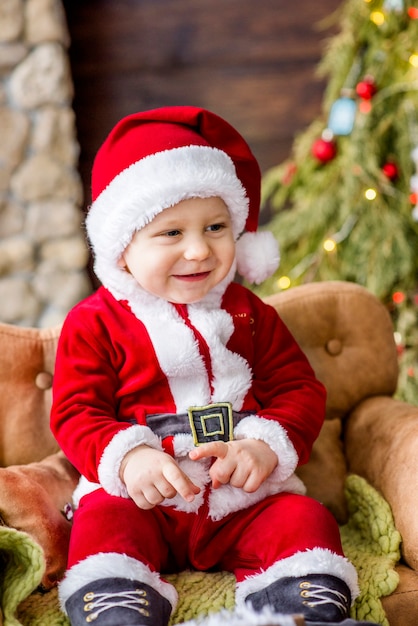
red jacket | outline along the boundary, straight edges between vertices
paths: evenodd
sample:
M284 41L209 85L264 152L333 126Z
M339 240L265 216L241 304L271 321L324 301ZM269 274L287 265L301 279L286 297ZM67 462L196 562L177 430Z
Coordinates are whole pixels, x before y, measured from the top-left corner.
M185 471L191 474L196 464L187 459L187 452L194 446L190 431L176 425L176 415L185 413L190 405L203 406L216 402L229 402L242 418L235 428L235 437L259 438L267 442L278 454L279 466L257 494L246 494L227 485L221 488L213 507L217 518L278 491L300 489L292 477L296 465L306 463L323 422L325 403L325 391L296 342L273 308L267 305L245 287L232 283L226 288L220 308L206 304L174 305L151 297L138 304L117 301L104 287L72 309L64 323L58 347L54 380L51 425L55 437L69 459L89 481L100 484L111 494L127 497L127 493L119 478L119 468L123 457L130 449L142 443L166 450L185 463ZM147 415L169 414L167 427L156 435L147 424ZM192 480L203 485L208 484L207 465L202 461ZM174 500L166 503L186 509L193 505ZM197 497L194 508L201 503Z

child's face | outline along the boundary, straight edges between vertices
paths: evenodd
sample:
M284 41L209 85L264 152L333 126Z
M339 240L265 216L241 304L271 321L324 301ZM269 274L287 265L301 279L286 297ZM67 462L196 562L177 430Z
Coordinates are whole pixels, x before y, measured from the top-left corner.
M227 276L235 257L235 245L229 212L223 200L218 197L196 198L184 200L160 213L148 224L136 233L119 261L121 267L126 267L141 287L152 294L171 302L189 304L200 300Z

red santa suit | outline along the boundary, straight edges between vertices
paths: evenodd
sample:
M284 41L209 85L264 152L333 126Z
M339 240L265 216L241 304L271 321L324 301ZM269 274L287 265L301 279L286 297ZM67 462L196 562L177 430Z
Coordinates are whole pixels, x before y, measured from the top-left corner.
M303 486L293 473L297 465L306 462L323 421L325 393L307 360L276 311L244 287L231 282L220 301L216 293L193 305L174 305L138 290L137 298L119 303L104 287L72 310L64 324L59 344L54 381L54 400L51 424L56 437L69 459L85 478L80 485L81 508L76 512L69 561L70 567L96 554L113 553L126 555L148 566L151 571L167 571L190 567L210 569L216 566L233 570L238 581L295 554L318 548L342 556L338 530L332 516L313 500L291 494L304 492ZM190 406L202 407L227 401L233 407L233 437L262 439L277 453L278 467L256 492L250 494L227 484L212 490L209 476L210 460L190 461L188 454L195 444L187 412ZM118 473L124 454L141 443L172 453L182 468L202 490L191 504L177 496L151 511L142 511L130 500ZM233 557L235 544L244 546L251 558ZM258 531L250 542L245 531L255 523Z
M95 271L104 286L72 310L64 323L57 352L51 427L62 449L82 474L70 548L68 573L59 588L62 604L87 582L116 575L148 584L175 607L176 591L159 575L189 567L200 569L227 569L237 576L237 602L281 577L328 573L345 581L354 599L358 593L356 571L343 555L336 521L321 504L303 495L304 487L293 471L300 464L306 463L324 418L325 392L299 347L277 313L246 288L233 282L236 268L249 280L260 282L276 268L278 258L274 240L257 232L260 174L256 161L239 134L215 115L193 107L174 107L129 116L114 129L97 155L93 172L93 203L87 218L87 230L95 255ZM201 300L189 305L173 304L144 291L130 274L119 267L118 260L134 234L163 209L187 197L221 197L229 209L238 255L228 276ZM189 503L178 495L149 510L141 510L129 497L119 472L125 454L142 443L172 455L201 492ZM188 454L195 444L214 439L259 439L268 444L278 457L277 468L256 491L250 494L229 484L213 489L209 474L211 459L192 461Z

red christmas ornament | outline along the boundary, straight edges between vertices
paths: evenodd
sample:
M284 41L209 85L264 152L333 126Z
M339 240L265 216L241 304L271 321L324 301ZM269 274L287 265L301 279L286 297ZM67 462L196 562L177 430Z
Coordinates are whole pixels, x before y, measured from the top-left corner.
M313 144L311 149L313 156L317 159L322 163L328 162L335 158L337 152L337 148L336 144L334 140L327 140L322 138L318 138Z
M364 100L371 100L375 94L377 90L375 82L373 78L368 76L358 83L356 87L356 92L359 97Z
M398 168L395 162L391 161L387 161L382 167L382 171L388 179L389 179L393 181L397 178L399 173Z

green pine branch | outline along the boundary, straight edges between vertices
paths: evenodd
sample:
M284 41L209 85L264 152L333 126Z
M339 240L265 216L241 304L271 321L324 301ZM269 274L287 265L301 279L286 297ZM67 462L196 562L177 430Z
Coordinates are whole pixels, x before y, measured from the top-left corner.
M411 199L411 177L416 174L416 166L411 157L412 150L418 147L418 68L410 63L411 54L418 54L418 20L407 15L412 2L405 0L402 11L387 10L384 0L348 0L333 17L340 19L340 32L329 41L317 72L328 79L321 115L295 139L289 159L268 171L263 178L263 204L269 205L272 218L269 226L280 244L282 261L278 272L257 290L261 295L279 290L278 282L282 276L287 276L292 286L303 282L335 279L353 281L365 286L389 305L394 292L400 291L407 294L402 311L394 310L394 320L402 326L398 334L404 343L402 360L404 384L411 376L411 362L418 364L418 307L415 297L418 275L418 223L413 219ZM312 153L313 146L327 128L329 114L332 106L342 96L354 98L358 106L352 130L348 135L334 137L338 149L335 157L327 162L320 162ZM371 109L365 113L355 92L356 85L366 77L373 77L377 90L370 101ZM397 176L391 180L382 170L388 161L396 162ZM381 25L374 22L374 12L383 14L385 19ZM335 244L335 248L328 252L323 246L330 241ZM374 190L376 197L367 199L366 190Z

